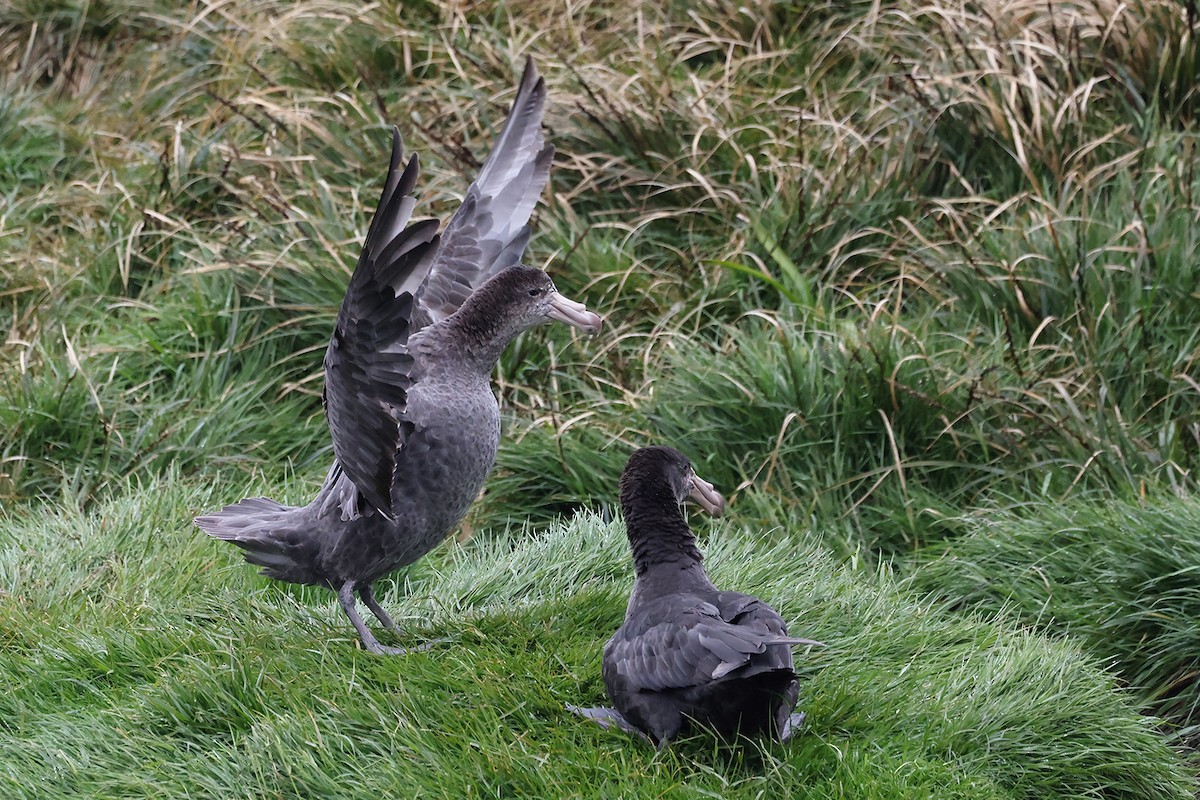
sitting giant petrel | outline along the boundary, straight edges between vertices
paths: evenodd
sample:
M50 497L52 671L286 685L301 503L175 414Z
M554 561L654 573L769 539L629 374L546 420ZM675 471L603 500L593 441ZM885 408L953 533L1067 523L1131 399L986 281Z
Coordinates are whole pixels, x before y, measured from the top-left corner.
M602 677L613 708L568 708L577 714L649 739L661 749L694 722L712 729L723 737L766 733L782 741L789 737L805 715L793 712L799 694L791 647L796 644L820 645L812 640L789 637L781 615L754 596L717 589L708 577L681 506L690 496L711 514L721 515L725 502L709 483L698 478L686 456L667 447L646 447L632 454L620 481L620 502L635 567L635 584L629 600L625 620L603 649Z

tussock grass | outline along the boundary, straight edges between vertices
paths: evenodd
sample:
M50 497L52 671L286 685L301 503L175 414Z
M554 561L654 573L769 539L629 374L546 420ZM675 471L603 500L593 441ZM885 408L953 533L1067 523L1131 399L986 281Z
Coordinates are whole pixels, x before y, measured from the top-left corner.
M795 333L875 366L863 402L836 437L893 435L892 470L929 461L965 461L964 485L938 489L969 498L1051 470L1044 494L1163 481L1175 491L1188 491L1200 442L1195 367L1194 189L1184 91L1147 53L1190 53L1192 28L1184 10L1169 4L1067 4L1054 15L1037 4L1011 2L980 7L812 4L796 15L751 16L709 4L690 14L644 8L628 20L602 23L604 4L583 4L529 42L553 87L549 126L562 155L530 260L551 266L563 288L606 310L614 324L604 342L548 348L540 332L506 354L500 373L505 398L519 418L558 434L618 402L638 413L676 349L727 357L751 315L767 313L787 336L791 320L807 320ZM501 47L536 9L488 16L428 8L410 14L333 3L234 5L190 20L147 2L114 9L14 7L0 30L17 109L45 108L43 115L9 112L10 171L23 185L4 221L0 263L12 309L6 370L59 373L42 391L10 397L4 494L14 500L69 491L89 498L108 476L151 473L168 460L202 467L200 454L228 446L246 469L272 469L272 452L313 465L326 454L318 418L319 355L372 199L388 125L396 121L425 160L424 207L440 213L465 184L500 116L516 57ZM60 393L76 417L95 405L92 432L26 437L36 417L60 418ZM213 427L211 420L247 416L247 408L313 421L298 443L293 425ZM885 458L850 458L837 464L837 485L872 484ZM231 371L212 382L204 374L212 356L248 363L242 398L229 398ZM658 430L614 415L600 440L627 441ZM545 496L579 495L580 482L569 482ZM148 418L166 408L180 425ZM752 422L744 438L766 443ZM168 320L188 324L151 335Z
M622 527L589 514L533 535L516 528L478 536L465 546L446 547L408 573L404 589L385 594L416 639L445 637L433 650L386 660L357 651L329 593L286 589L256 577L232 549L222 548L188 526L192 512L213 503L213 490L166 479L97 504L93 510L35 514L6 526L0 546L1 628L7 643L0 655L10 688L0 700L0 781L11 798L147 793L245 797L291 793L364 797L399 791L443 797L517 793L556 797L712 793L738 798L773 793L817 798L841 791L864 797L1189 797L1190 784L1176 757L1113 686L1112 679L1074 645L1018 631L1006 623L974 621L919 602L882 573L837 563L804 536L774 542L731 525L712 525L703 538L714 578L769 597L800 631L831 642L800 657L809 726L794 743L726 749L698 734L665 755L569 715L565 702L600 702L599 650L622 615L631 577Z
M176 5L155 0L52 4L17 0L0 12L0 520L14 531L0 606L19 684L0 725L19 726L0 758L19 797L30 769L59 794L340 794L346 785L395 792L402 769L415 770L432 794L630 792L843 796L1173 796L1180 774L1124 703L1136 701L1186 727L1194 716L1184 628L1146 622L1161 613L1187 617L1183 557L1147 557L1187 515L1200 460L1195 7L1165 0L722 4L355 4L334 0ZM507 429L496 472L462 532L468 544L410 572L394 595L422 634L453 636L465 683L438 685L446 663L423 653L400 690L385 664L356 657L326 595L258 584L230 553L219 568L193 532L146 542L137 530L180 530L188 514L283 484L297 502L320 480L330 454L319 405L321 352L377 194L392 123L421 158L420 210L441 215L454 206L494 137L524 54L533 54L551 89L546 131L560 153L527 259L608 318L606 333L586 342L554 328L529 333L506 352L497 373ZM620 538L589 516L564 533L560 520L586 508L611 517L616 478L630 448L656 442L680 446L734 501L732 527L744 578L842 643L807 675L825 728L784 756L770 749L726 757L701 744L657 761L560 716L562 701L599 697L594 652L621 612ZM981 597L978 575L1020 575L1059 536L1029 521L1102 501L1113 516L1088 522L1071 546L1129 561L1123 590L1100 599L1084 565L1059 564L1053 624L1017 578ZM926 608L865 565L912 562L922 589L941 594L948 610ZM1060 638L1052 641L968 616L1007 603ZM931 554L986 552L991 538L1009 549L969 579ZM1086 659L1100 659L1137 691L1119 696ZM850 606L916 632L906 644ZM1123 513L1136 520L1133 542L1110 541ZM540 595L515 566L523 563L557 589ZM538 759L574 764L560 784ZM776 584L789 567L813 586ZM596 550L546 543L582 535ZM129 481L164 495L155 507ZM1154 513L1122 510L1149 497Z
M959 606L1015 616L1024 623L1085 642L1090 649L1115 663L1124 680L1158 713L1174 722L1185 740L1195 741L1200 727L1200 685L1196 621L1200 596L1196 576L1200 563L1200 512L1194 502L1158 502L1146 505L1122 503L1078 503L1053 509L1037 508L1011 513L977 514L962 522L967 532L944 549L929 548L914 569L911 582Z

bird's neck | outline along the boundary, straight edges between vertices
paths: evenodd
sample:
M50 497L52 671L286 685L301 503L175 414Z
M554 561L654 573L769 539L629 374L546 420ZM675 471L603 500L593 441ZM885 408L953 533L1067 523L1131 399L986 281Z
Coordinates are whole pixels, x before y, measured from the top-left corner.
M439 324L439 335L452 340L459 346L456 350L463 359L476 367L482 372L490 374L507 345L516 337L516 332L503 327L497 315L488 313L486 307L479 303L476 295L471 295L457 311Z
M688 525L682 509L668 492L639 491L622 494L621 502L636 573L639 577L659 567L681 570L687 570L693 565L700 567L702 556L696 545L695 537Z

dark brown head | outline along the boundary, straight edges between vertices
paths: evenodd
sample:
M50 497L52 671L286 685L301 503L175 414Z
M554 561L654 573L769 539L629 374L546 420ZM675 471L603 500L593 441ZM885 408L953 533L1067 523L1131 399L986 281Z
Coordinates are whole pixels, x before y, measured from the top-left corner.
M473 312L486 318L490 323L487 327L506 332L511 330L513 336L538 324L555 319L591 333L598 331L602 321L599 315L588 311L586 307L567 298L559 293L550 277L542 270L517 263L499 272L474 291L469 299Z
M621 478L620 496L622 512L633 557L636 575L641 576L656 565L672 564L699 568L702 557L682 509L682 503L693 498L709 513L718 516L723 512L724 502L713 486L696 475L689 460L679 452L668 447L654 446L636 451L629 459Z
M598 315L559 293L550 277L542 270L518 264L502 270L476 289L467 299L457 314L457 324L467 329L480 347L496 357L512 339L524 331L549 320L559 320L593 334L600 329L602 321Z
M621 480L621 494L622 506L636 497L656 497L662 502L673 502L677 507L689 499L696 501L703 509L713 516L722 516L725 501L712 485L698 476L689 460L681 453L669 447L651 446L639 450L631 455L623 472Z

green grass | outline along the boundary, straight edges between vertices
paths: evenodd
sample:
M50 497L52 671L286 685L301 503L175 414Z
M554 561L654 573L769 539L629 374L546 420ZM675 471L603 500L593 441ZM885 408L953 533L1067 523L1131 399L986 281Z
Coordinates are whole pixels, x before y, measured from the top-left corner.
M1186 796L1197 765L1194 570L1200 550L1194 499L1200 467L1200 302L1196 7L1171 0L720 4L404 4L14 0L0 10L0 642L13 688L0 703L5 796L294 796L399 793L409 780L435 796L712 795L1047 797ZM254 492L305 501L323 476L331 450L321 411L321 353L377 198L392 124L421 158L420 214L451 211L495 136L525 54L533 55L550 88L545 131L559 153L527 258L607 319L604 334L585 340L556 325L528 333L506 351L496 374L506 427L496 470L457 538L388 593L421 637L449 636L450 645L397 662L364 657L325 593L270 585L189 527L189 517ZM702 736L661 757L565 715L563 702L599 702L598 649L619 620L627 578L621 537L586 511L611 517L617 478L630 450L651 442L677 445L732 499L730 520L707 543L715 573L739 588L760 590L832 648L806 656L805 681L813 732L789 746L720 751Z
M793 629L830 644L799 655L809 727L789 745L756 744L727 749L699 734L665 754L568 714L566 702L602 703L598 651L622 617L631 576L622 527L587 514L535 534L509 529L482 533L465 546L444 546L385 594L414 641L444 639L428 651L385 660L360 651L329 592L288 589L255 576L236 553L189 527L190 514L214 502L214 491L169 477L84 512L63 510L14 521L0 542L2 666L10 689L0 701L0 782L6 797L131 796L377 796L383 792L427 796L720 796L881 797L1189 797L1190 783L1177 758L1098 664L1075 644L1026 633L1005 622L972 620L920 602L875 569L838 563L801 532L783 538L718 523L704 537L710 568L716 580L758 592L793 620Z
M1149 504L1074 504L1053 509L1030 508L1011 513L978 514L961 522L967 532L948 545L940 555L931 547L912 576L912 583L962 607L1006 612L1028 625L1074 638L1117 665L1124 680L1146 697L1159 714L1180 723L1183 739L1195 742L1200 731L1200 638L1194 622L1200 614L1200 509L1194 502L1160 501Z

